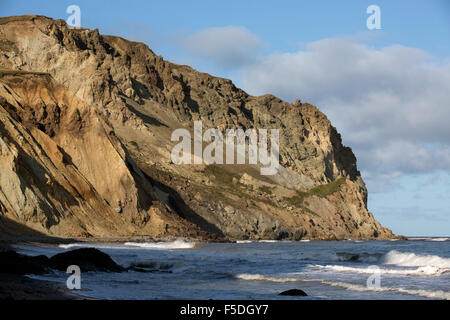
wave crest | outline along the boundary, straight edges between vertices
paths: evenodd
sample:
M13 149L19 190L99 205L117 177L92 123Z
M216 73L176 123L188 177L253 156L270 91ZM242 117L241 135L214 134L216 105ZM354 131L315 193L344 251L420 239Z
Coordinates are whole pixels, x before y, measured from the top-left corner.
M352 267L337 265L324 265L326 266L318 265L314 265L313 268L317 268L330 270L340 272L348 272L368 274L373 274L376 272L383 274L406 275L421 276L439 276L445 273L449 273L450 271L449 269L442 269L438 267L429 266L419 267L415 269L392 269L382 268L376 269L369 267Z
M156 249L190 249L195 247L197 243L193 242L186 242L182 240L175 240L177 241L169 242L127 242L123 245L127 246L143 248Z
M344 288L348 290L358 291L363 292L371 291L376 292L397 292L429 298L434 298L439 299L450 300L450 292L441 290L434 291L430 290L424 290L410 289L390 287L382 287L374 288L361 285L341 282L326 281L322 281L322 283L332 286L336 286Z
M450 258L444 258L439 256L431 255L417 255L413 253L404 253L394 250L392 250L385 255L383 263L386 265L391 265L413 267L425 267L429 266L432 267L436 267L444 269L450 269Z
M177 240L170 242L126 242L122 244L100 243L81 243L61 244L57 245L61 248L65 249L69 249L78 247L83 248L88 248L111 249L133 249L138 248L161 249L188 249L193 248L198 244L194 242L186 242L182 240Z
M276 277L258 274L247 274L243 273L245 274L238 274L234 276L234 278L242 280L257 281L262 281L277 282L281 283L290 282L296 282L303 281L303 279L297 278L280 277Z

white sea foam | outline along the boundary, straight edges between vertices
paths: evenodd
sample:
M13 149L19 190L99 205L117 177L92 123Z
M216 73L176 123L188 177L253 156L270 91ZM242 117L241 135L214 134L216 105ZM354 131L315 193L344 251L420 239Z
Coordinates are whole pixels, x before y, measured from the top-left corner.
M392 269L382 268L376 269L382 274L408 275L419 276L439 276L445 273L449 273L450 271L449 269L442 269L438 267L430 266L424 266L413 269ZM337 265L313 265L312 268L316 268L329 270L339 272L363 273L364 274L372 274L376 271L372 268L368 267L353 267Z
M430 290L420 290L400 288L390 287L368 287L363 285L353 284L341 282L325 281L320 281L324 284L332 286L336 286L344 288L350 290L364 292L370 291L375 292L397 292L424 297L441 299L450 300L450 292L441 290L434 291Z
M138 248L159 249L185 249L194 248L196 244L195 242L186 242L181 240L177 240L172 242L129 242L117 244L105 243L80 243L64 244L60 244L59 247L65 249L78 248L88 248L111 249L134 249Z
M254 242L251 240L239 240L235 242L239 244L245 244Z
M180 240L175 240L177 241L169 242L127 242L123 245L127 246L143 248L154 249L188 249L193 248L197 245L196 244L195 242L187 242Z
M299 278L285 277L277 277L258 274L248 274L244 273L242 274L238 274L234 276L236 279L254 281L262 281L277 282L281 283L290 282L295 282L302 281L304 280Z
M408 240L419 241L449 241L450 239L450 238L446 237L433 238L429 237L409 237Z
M73 243L69 244L60 244L57 246L64 249L79 248L94 248L111 249L115 249L120 248L120 246L111 244L95 243Z
M57 246L64 249L68 249L70 248L82 246L82 244L60 244Z
M412 267L428 267L426 266L436 267L444 269L450 269L450 258L444 258L439 256L433 255L417 255L413 253L404 253L394 250L392 250L385 255L383 263L387 265L405 266Z
M258 274L239 274L234 277L237 279L253 281L265 281L282 283L291 282L306 282L304 281L313 282L319 282L328 285L341 287L350 290L364 292L399 292L401 293L431 298L450 300L450 292L441 290L431 291L433 290L420 290L410 289L391 287L368 287L363 285L340 282L329 281L323 280L306 279L288 277L270 276Z
M376 263L381 263L387 266L404 267L406 268L384 268L380 266L380 272L386 274L408 275L415 276L438 276L450 272L450 258L446 258L434 255L418 255L414 253L402 252L392 250L380 258L377 254L361 254L339 253L336 256L335 261L350 261L353 259L360 261ZM338 272L369 273L374 273L373 269L366 267L357 267L337 265L316 265L311 267L326 269Z

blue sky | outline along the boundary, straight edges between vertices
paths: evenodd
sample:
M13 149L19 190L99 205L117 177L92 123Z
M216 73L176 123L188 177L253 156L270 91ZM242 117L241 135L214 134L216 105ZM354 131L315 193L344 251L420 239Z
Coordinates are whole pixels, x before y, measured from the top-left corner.
M358 166L369 189L369 208L378 220L398 234L424 236L450 236L450 126L446 123L450 116L450 1L394 1L252 1L132 1L79 1L0 1L0 16L38 14L67 20L66 8L73 3L81 8L81 26L93 29L98 28L101 33L118 35L148 44L153 51L170 61L190 65L201 71L228 78L252 94L272 93L291 102L298 98L316 105L324 111L342 135L344 143L352 147L358 159ZM373 3L381 8L381 30L368 30L366 26L366 8Z

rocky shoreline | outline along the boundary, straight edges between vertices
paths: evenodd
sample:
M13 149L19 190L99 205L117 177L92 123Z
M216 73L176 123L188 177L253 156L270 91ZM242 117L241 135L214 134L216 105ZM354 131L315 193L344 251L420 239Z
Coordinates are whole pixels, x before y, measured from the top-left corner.
M74 294L64 287L58 284L49 281L32 279L23 274L17 274L0 272L0 300L77 300L81 298ZM13 250L7 243L0 243L0 254ZM2 265L8 262L2 259L0 263Z
M0 300L90 300L93 298L87 298L77 294L70 290L65 286L54 282L30 278L28 275L37 275L49 273L53 270L66 270L67 266L74 264L79 265L84 271L95 271L122 272L126 269L118 265L106 254L96 249L91 248L79 249L69 251L57 254L50 258L43 256L30 256L18 253L8 243L0 243Z
M31 274L44 274L56 270L65 271L68 265L76 264L80 266L82 270L87 271L125 272L131 269L138 272L153 272L137 267L130 267L126 268L116 264L108 255L97 249L91 248L74 249L57 254L49 258L45 256L30 256L17 253L13 245L29 245L42 246L79 243L113 243L136 242L168 242L178 240L171 237L160 238L146 237L111 238L72 239L36 237L24 239L18 238L0 239L0 300L78 300L93 299L78 295L76 291L70 290L65 286L51 281L33 279L27 276ZM198 242L198 240L185 238L184 241L191 241ZM237 241L223 240L222 242L235 243ZM397 237L402 240L409 240L405 237ZM281 295L288 295L286 292Z

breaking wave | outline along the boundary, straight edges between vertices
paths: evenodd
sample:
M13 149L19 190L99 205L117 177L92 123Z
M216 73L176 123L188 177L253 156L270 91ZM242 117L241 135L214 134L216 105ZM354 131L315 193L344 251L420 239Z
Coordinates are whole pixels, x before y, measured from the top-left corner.
M435 267L443 269L450 269L450 258L446 258L435 255L418 255L414 253L405 252L401 252L394 250L392 250L385 254L379 253L362 253L340 252L334 254L331 258L332 261L345 262L357 262L378 263L386 265L391 265L409 267Z
M385 254L383 264L390 265L402 266L411 267L425 267L429 266L432 267L436 267L444 269L450 269L450 258L444 258L439 256L431 255L417 255L413 253L404 253L394 250L393 250Z
M445 241L449 241L450 239L450 238L446 237L435 238L425 237L411 237L407 239L413 241L439 241L437 242Z
M299 278L279 277L270 276L258 274L249 274L243 273L245 274L238 274L234 276L234 278L242 280L257 281L265 281L282 283L289 282L295 282L304 281L304 280Z
M57 246L63 249L80 248L91 248L110 249L116 249L123 248L123 246L110 244L96 243L73 243L69 244L60 244Z
M352 267L337 265L324 265L326 266L319 265L315 265L310 267L329 270L340 272L348 272L368 274L372 274L376 272L383 274L405 275L422 276L439 276L445 273L449 273L450 271L449 269L442 269L438 267L430 266L424 266L414 269L392 269L382 268L376 269L369 267Z
M143 248L156 249L190 249L195 247L197 243L193 242L187 242L180 240L175 240L177 241L169 242L127 242L123 245L127 246Z
M307 280L299 278L285 277L280 277L270 276L258 274L239 274L234 276L234 278L242 280L257 281L265 281L281 283L292 282L319 282L326 285L340 287L349 290L364 292L396 292L430 298L450 300L450 292L441 290L423 290L409 289L393 287L370 287L362 285L343 282L339 282L315 279L309 279ZM373 273L373 270L370 271Z
M181 240L177 240L172 242L128 242L121 244L114 244L92 243L80 243L64 244L60 244L59 247L64 249L77 248L89 248L112 249L134 249L138 248L159 249L187 249L194 248L197 244L194 242L186 242Z
M439 276L450 272L450 258L445 258L433 255L419 255L412 253L405 252L405 253L393 250L384 255L380 253L371 254L363 253L337 253L335 258L332 260L340 262L358 262L375 263L388 266L401 267L406 267L402 269L384 268L380 266L379 272L386 274L420 276ZM366 273L370 274L374 273L374 269L370 267L355 267L339 265L311 265L310 267L330 270L338 272L343 272Z
M369 287L361 285L341 282L325 281L321 281L322 283L327 285L341 287L350 290L364 292L370 291L375 292L397 292L429 298L435 298L439 299L450 300L450 292L441 290L434 291L430 290L421 290L400 288L390 287L384 287L382 286L377 288L375 287Z

